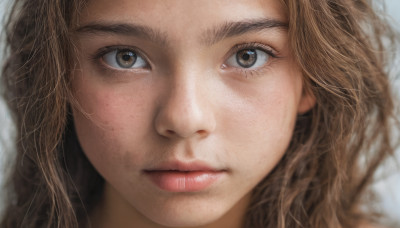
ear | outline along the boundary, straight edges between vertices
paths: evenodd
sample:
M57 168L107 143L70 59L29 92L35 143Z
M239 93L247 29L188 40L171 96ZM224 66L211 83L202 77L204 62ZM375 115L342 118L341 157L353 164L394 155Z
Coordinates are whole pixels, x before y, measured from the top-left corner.
M298 114L303 114L307 112L312 109L315 105L316 103L316 99L313 93L309 90L307 90L303 89L302 96L299 103L298 108Z

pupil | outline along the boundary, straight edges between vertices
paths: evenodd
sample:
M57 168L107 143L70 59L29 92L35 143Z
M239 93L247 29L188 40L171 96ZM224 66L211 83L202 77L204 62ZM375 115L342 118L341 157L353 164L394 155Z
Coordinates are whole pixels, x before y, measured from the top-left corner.
M128 50L122 50L118 52L116 58L118 65L124 68L129 68L133 66L135 64L137 57L136 53L132 51Z
M131 57L131 55L125 54L126 55L122 55L124 56L122 57L124 61L129 61Z
M250 55L248 53L245 53L242 58L247 61L248 59L249 61Z
M240 66L246 68L248 68L252 66L256 63L257 59L257 54L255 49L246 49L239 51L236 56L237 61Z

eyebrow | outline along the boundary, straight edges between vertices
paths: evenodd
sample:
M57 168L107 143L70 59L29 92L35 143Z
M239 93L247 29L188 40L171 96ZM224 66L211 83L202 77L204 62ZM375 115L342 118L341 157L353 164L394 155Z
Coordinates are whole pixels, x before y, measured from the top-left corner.
M276 29L287 30L288 24L285 22L269 18L264 18L260 19L256 19L241 21L226 22L221 25L212 28L205 31L204 35L201 38L202 43L206 45L212 45L226 38L237 36L247 33L260 31L268 29ZM117 23L99 22L94 22L80 27L75 30L76 32L86 34L109 34L114 35L135 36L143 39L147 39L159 44L166 45L168 44L168 38L167 34L147 26L134 24Z
M208 45L212 45L222 40L227 38L241 35L246 33L255 32L272 29L278 29L286 31L288 28L288 23L274 19L268 18L264 18L260 19L254 19L246 21L232 22L227 22L221 25L206 31L205 35L202 39L204 43Z
M95 22L79 27L75 31L79 33L98 34L124 35L125 36L135 36L144 39L148 39L154 42L159 43L164 45L167 44L167 35L162 33L159 31L151 28L147 26L138 25L134 24L125 24L121 23L115 24L104 22Z

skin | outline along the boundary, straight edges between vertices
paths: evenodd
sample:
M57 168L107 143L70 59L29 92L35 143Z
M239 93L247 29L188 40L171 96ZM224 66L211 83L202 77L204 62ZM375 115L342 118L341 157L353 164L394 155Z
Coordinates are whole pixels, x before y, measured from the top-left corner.
M254 187L277 165L290 142L297 114L307 112L315 104L314 97L304 92L301 72L296 64L290 49L287 30L283 27L250 31L246 33L214 40L208 34L225 23L256 20L267 18L286 22L285 12L278 0L205 0L201 1L189 0L117 0L113 1L98 0L90 1L80 17L80 28L93 23L111 24L120 23L146 26L156 31L163 39L132 34L95 32L78 28L74 38L79 52L77 58L77 68L73 74L72 86L77 103L72 109L78 138L87 157L106 181L103 197L91 216L92 227L240 227ZM184 162L200 161L222 172L222 176L210 186L200 191L192 192L171 192L161 189L145 176L142 171L172 160ZM134 69L117 68L110 65L103 56L97 57L98 50L113 45L138 48L146 60L147 66ZM277 57L270 57L257 68L245 68L232 64L238 50L232 49L235 45L253 43L273 50Z

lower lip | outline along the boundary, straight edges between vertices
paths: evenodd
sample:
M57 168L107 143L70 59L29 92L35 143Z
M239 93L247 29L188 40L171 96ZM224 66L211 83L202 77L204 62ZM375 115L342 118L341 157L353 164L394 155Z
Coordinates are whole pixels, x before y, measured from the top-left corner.
M215 182L223 175L224 171L191 171L187 172L175 171L149 171L144 173L150 178L150 180L154 183L161 189L166 191L173 192L195 192L205 190Z

